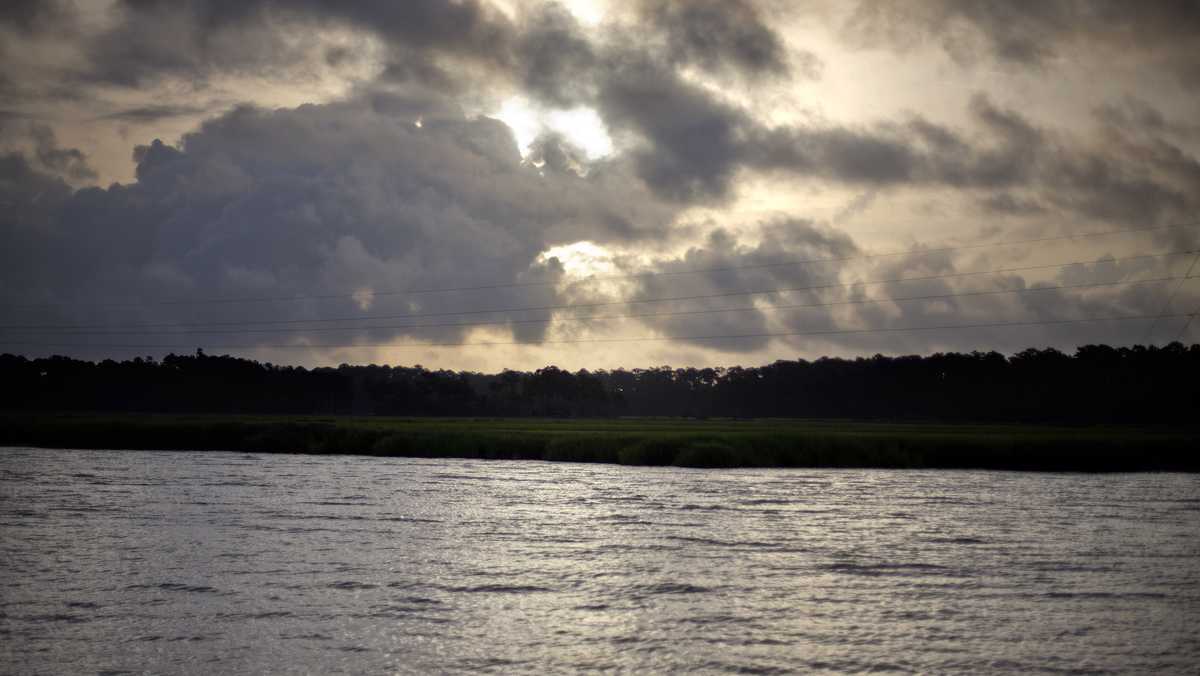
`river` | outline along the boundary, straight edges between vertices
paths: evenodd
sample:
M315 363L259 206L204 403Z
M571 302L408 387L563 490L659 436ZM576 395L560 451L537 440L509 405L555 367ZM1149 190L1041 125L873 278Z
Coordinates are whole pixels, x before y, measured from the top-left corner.
M1184 474L1062 474L976 471L821 470L699 470L557 463L174 452L87 451L2 448L0 457L0 673L347 673L495 671L551 673L598 670L743 672L1192 672L1200 661L1200 476Z

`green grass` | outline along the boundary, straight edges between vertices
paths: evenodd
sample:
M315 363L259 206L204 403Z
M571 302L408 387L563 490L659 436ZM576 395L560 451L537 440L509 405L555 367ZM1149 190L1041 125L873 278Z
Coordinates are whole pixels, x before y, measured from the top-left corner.
M874 422L823 420L775 420L585 419L581 420L175 415L4 414L0 416L0 445L26 445L43 447L229 451L539 460L700 467L826 467L971 468L1089 471L1173 470L1200 471L1200 430L1109 426L1075 427Z

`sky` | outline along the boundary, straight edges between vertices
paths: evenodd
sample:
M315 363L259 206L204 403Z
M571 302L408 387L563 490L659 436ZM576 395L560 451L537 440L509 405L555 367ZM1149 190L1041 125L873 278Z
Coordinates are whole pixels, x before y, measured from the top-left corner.
M0 352L119 359L206 350L284 364L388 363L465 370L757 365L783 359L991 350L1200 341L1200 281L1200 140L1200 2L949 0L904 1L660 0L413 0L401 3L346 0L11 0L0 6Z

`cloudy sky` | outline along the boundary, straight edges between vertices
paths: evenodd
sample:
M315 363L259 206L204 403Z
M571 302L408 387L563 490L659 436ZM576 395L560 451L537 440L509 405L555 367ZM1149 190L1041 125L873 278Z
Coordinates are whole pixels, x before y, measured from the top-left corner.
M303 365L374 362L474 370L757 364L782 358L911 353L1199 340L1200 283L1190 279L1200 238L1200 2L930 0L925 2L736 0L491 0L379 2L303 0L8 0L0 12L0 351L98 358L206 350Z

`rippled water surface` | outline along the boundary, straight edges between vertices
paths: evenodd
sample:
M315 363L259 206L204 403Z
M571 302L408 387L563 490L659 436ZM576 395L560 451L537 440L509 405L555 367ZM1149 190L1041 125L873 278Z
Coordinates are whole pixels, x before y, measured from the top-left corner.
M1176 474L1094 475L929 471L789 470L714 471L573 464L284 455L0 449L0 673L203 673L443 671L555 672L599 669L745 671L1045 671L1194 672L1200 653L1200 476Z

